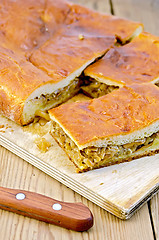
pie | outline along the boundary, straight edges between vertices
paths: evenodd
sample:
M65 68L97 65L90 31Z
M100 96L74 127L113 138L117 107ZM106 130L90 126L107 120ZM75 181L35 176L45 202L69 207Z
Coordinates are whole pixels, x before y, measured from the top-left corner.
M0 100L0 113L19 124L24 125L31 123L37 115L44 116L48 111L52 122L51 134L68 155L77 168L77 173L114 164L157 153L159 149L159 51L159 38L143 31L143 24L109 15L103 14L64 0L43 0L37 1L7 0L0 2ZM86 101L62 104L81 91L94 99Z
M64 102L73 96L80 90L81 80L79 77L85 68L93 62L104 55L117 41L123 44L129 41L142 31L142 24L111 16L98 13L81 6L61 0L50 0L46 1L26 0L27 1L18 0L14 1L10 0L0 1L0 38L0 104L0 113L21 125L26 125L33 121L36 116L43 112Z

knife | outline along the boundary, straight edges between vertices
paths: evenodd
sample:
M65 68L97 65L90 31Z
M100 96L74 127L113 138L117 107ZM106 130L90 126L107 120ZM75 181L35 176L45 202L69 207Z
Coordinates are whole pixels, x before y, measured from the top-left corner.
M93 216L89 208L82 203L69 203L55 200L55 199L36 193L22 190L5 188L0 186L0 208L6 210L25 216L39 220L49 223L57 225L68 229L82 232L87 230L93 226Z

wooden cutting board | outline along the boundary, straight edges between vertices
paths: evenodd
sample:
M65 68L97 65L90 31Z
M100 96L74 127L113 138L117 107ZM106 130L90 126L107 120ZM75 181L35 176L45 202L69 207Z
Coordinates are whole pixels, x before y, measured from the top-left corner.
M51 125L49 121L45 126L41 126L37 123L28 127L21 127L11 121L0 115L0 144L9 150L52 177L54 178L99 206L122 219L127 219L131 217L137 209L138 209L159 190L159 155L152 156L134 160L128 163L125 163L83 173L76 173L75 168L71 161L68 158L65 153L57 144L50 135L49 130ZM38 137L42 137L51 144L47 152L42 153L35 143L35 141Z

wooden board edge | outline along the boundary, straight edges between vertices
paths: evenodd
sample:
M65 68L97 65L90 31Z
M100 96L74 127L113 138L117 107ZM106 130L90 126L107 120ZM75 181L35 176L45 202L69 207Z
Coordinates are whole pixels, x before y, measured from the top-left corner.
M159 192L159 182L157 185L150 190L148 194L147 194L135 204L130 208L129 209L125 209L125 218L126 216L125 220L130 219L132 215L135 215L133 214L137 211L144 205L154 196Z

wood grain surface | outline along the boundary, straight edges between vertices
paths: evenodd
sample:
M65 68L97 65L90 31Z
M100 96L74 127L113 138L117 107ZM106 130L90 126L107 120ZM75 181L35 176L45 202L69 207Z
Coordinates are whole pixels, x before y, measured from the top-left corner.
M121 240L155 240L159 239L159 194L156 195L151 201L146 204L128 221L123 221L113 216L94 204L79 195L52 178L42 172L2 147L0 147L0 185L4 187L19 188L26 190L34 191L59 200L62 201L74 202L81 201L88 206L94 215L95 221L94 227L87 232L79 233L56 226L25 217L9 212L0 209L0 239L23 240L52 240L57 239L68 240L66 239L75 240ZM110 1L102 0L94 1L96 0L76 0L77 3L81 3L83 4L101 11L113 11L116 15L129 18L129 19L140 20L145 24L145 29L150 32L159 35L158 25L159 21L157 14L159 11L159 1L151 0L142 0L138 1L128 0L114 0Z
M43 173L20 158L16 156L4 148L0 147L1 171L1 186L13 188L20 188L26 190L33 191L62 201L71 202L76 202L81 201L88 206L94 215L94 226L88 232L79 233L42 222L15 214L0 209L0 225L1 239L12 239L17 240L38 239L42 240L57 239L80 239L111 239L133 239L131 240L139 239L152 240L153 236L150 218L147 204L128 221L122 221L108 213L104 210L87 200L55 180Z

